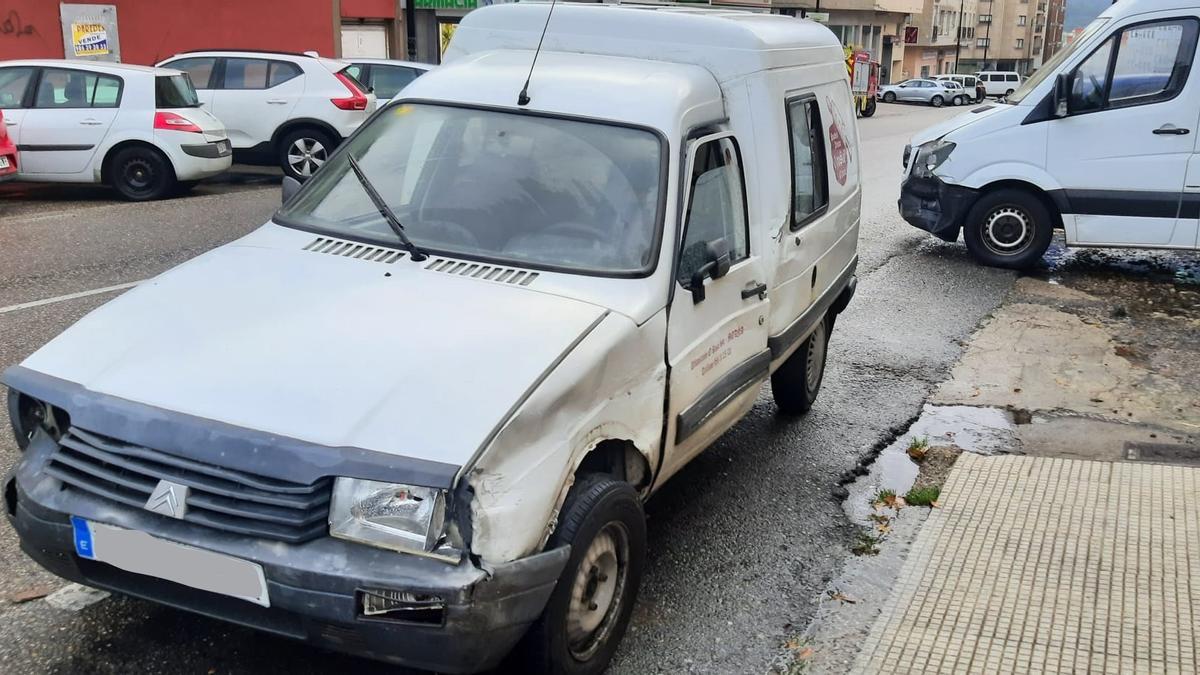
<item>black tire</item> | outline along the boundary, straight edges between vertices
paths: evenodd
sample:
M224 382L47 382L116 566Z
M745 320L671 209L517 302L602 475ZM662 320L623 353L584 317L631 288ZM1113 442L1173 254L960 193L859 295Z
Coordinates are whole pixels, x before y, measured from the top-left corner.
M1006 188L989 192L979 199L969 212L964 227L964 237L968 250L978 262L989 266L1013 269L1025 269L1039 262L1052 240L1054 221L1048 208L1038 197L1025 190Z
M810 410L819 393L826 363L830 330L833 322L826 318L809 337L771 376L772 394L780 412L790 415L804 414Z
M940 95L935 95L930 99L930 104L934 107L938 108L942 107L944 103L944 98Z
M308 179L331 155L335 147L335 143L328 133L316 128L306 127L290 131L281 138L277 148L279 165L284 174L302 182Z
M547 550L568 544L572 546L570 558L542 615L525 636L516 655L522 665L521 672L590 675L602 673L607 667L628 625L645 564L646 540L645 516L637 492L629 484L604 475L592 475L581 478L572 488L559 515L558 525L547 545ZM596 599L612 597L603 616L598 619L598 625L580 641L572 642L572 632L587 633L587 623L572 624L586 609L585 601L597 612ZM606 548L602 536L612 543L618 570L611 589L605 588L610 576L602 574L608 558L594 558L595 547ZM583 613L585 622L591 620Z
M882 100L886 103L894 103L896 100L896 94L893 92L885 92L882 97Z
M107 174L110 185L125 199L132 201L144 201L161 199L174 190L176 185L176 179L173 168L166 156L156 149L144 146L135 146L121 149L108 160Z
M960 95L953 98L953 105L957 107L965 104L966 100L963 96Z
M1012 89L1008 89L1005 94L1006 98L1011 96L1014 92L1016 90Z
M862 116L867 118L872 117L875 113L877 109L877 102L872 96L867 102L864 107L862 112Z

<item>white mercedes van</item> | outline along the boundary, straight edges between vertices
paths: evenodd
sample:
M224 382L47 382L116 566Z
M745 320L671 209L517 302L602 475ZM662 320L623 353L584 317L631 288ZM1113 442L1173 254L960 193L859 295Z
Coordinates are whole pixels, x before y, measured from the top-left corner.
M526 672L597 673L606 667L630 619L647 551L642 501L749 411L768 377L781 413L803 413L818 395L834 320L854 295L860 210L860 149L839 39L817 22L747 12L522 2L479 9L462 20L442 66L415 81L336 150L325 163L262 228L143 284L92 313L3 375L22 458L4 484L6 510L27 554L63 577L359 655L441 672L471 672L493 667L517 645Z
M1200 119L1200 75L1193 74L1200 21L1200 5L1194 0L1123 0L1103 12L1072 45L1057 53L1004 103L984 105L917 134L904 152L905 173L899 203L901 215L911 224L953 242L961 230L969 251L983 264L1021 269L1039 262L1056 229L1063 229L1067 245L1080 246L1196 249L1200 217Z

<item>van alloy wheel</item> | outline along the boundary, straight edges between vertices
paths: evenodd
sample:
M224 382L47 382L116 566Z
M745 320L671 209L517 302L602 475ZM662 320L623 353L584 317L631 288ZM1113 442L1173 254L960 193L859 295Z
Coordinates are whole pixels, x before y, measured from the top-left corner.
M620 522L610 522L593 540L575 577L567 619L567 630L571 654L582 662L590 659L608 637L620 613L620 604L627 575L629 554L628 533Z
M301 137L294 140L288 150L287 159L294 172L303 177L310 177L327 159L327 151L324 145L318 140L314 138Z
M1033 238L1033 229L1028 214L1016 207L1006 205L996 209L985 217L983 242L988 249L999 255L1016 255L1029 246Z

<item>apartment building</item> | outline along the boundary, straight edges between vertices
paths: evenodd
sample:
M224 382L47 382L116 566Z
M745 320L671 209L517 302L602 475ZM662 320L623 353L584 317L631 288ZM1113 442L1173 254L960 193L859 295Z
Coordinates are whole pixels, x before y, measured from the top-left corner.
M771 12L818 19L825 23L841 40L846 48L867 50L881 66L881 83L901 82L905 51L904 36L908 16L921 11L923 0L770 0Z
M1062 46L1062 29L1066 0L979 0L973 40L965 41L961 56L961 72L974 72L982 70L1011 70L1027 75L1039 68L1043 62Z
M959 72L957 66L965 48L974 36L979 3L987 0L924 0L921 12L913 14L908 29L903 71L903 78L924 77Z

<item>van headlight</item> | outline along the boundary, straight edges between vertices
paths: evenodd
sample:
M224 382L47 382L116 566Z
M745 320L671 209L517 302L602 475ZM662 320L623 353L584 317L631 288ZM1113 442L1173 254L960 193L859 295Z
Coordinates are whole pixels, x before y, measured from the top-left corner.
M437 548L445 529L446 493L439 489L350 478L340 477L335 479L329 515L331 536L403 552L430 553Z
M932 176L934 171L948 159L957 144L939 139L922 145L916 150L916 165L914 169L917 176L926 178Z

